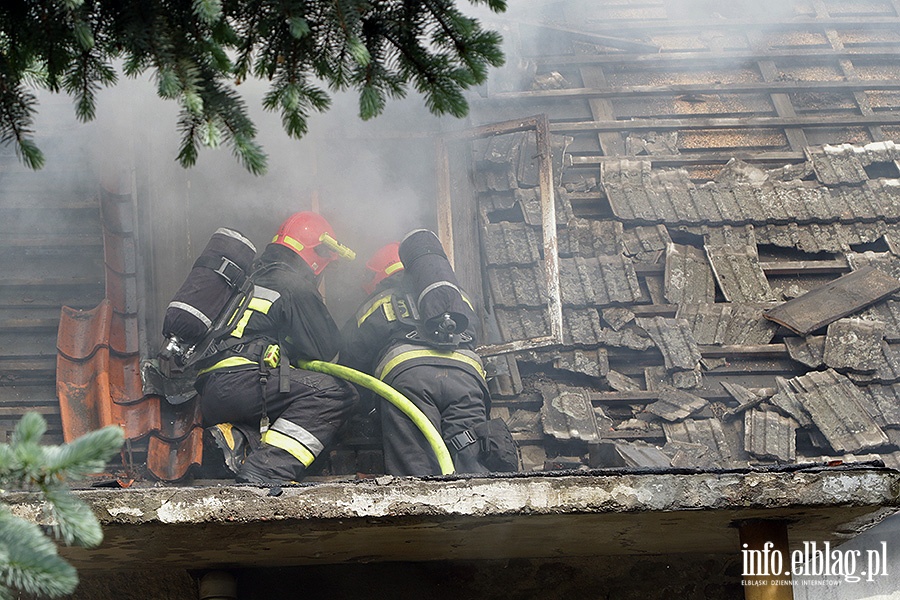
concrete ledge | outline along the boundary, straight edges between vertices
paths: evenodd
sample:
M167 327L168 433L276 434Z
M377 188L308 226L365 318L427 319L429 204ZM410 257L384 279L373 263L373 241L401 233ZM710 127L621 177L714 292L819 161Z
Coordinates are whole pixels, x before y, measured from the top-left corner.
M384 478L374 481L330 483L284 488L280 496L268 496L269 489L250 487L175 487L117 490L84 490L76 493L92 506L104 525L106 540L99 550L65 549L64 554L81 569L133 565L151 559L156 566L170 564L186 568L337 563L341 562L686 553L739 551L734 521L761 518L789 520L792 542L838 540L855 534L900 508L900 471L872 468L846 468L810 471L667 474L605 474L428 480ZM17 514L37 520L41 507L25 494L7 496Z

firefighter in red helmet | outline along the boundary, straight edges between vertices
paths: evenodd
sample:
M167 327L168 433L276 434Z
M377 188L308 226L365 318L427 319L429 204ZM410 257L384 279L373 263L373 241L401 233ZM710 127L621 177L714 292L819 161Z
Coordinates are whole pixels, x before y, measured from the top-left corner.
M224 341L218 342L215 353L201 362L197 385L207 438L225 453L225 464L236 473L236 481L269 485L301 480L314 460L321 454L352 410L359 396L354 387L339 378L290 366L298 360L334 360L340 348L340 334L318 290L318 277L328 264L340 258L351 259L356 255L336 240L332 227L322 216L311 212L299 212L286 219L271 242L253 265L253 298Z
M515 465L494 466L490 461L485 462L479 436L488 423L490 400L481 359L475 354L474 317L470 302L455 284L451 284L472 317L462 336L462 343L452 348L435 348L417 336L417 327L410 319L409 303L417 294L410 295L409 281L414 278L401 259L401 244L392 242L379 249L367 263L370 279L363 286L370 295L342 330L341 362L349 367L372 374L401 392L426 415L445 440L458 473L483 473L492 470L515 470ZM441 475L441 468L424 435L409 418L389 402L381 401L379 407L382 428L385 469L388 474L400 476ZM434 247L424 252L444 254L435 235ZM447 262L447 278L455 279ZM434 281L431 288L450 282Z

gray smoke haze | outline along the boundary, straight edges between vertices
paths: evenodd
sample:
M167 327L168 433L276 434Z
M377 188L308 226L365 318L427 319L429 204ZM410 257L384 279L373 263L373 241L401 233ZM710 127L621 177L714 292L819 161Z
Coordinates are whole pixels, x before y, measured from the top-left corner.
M36 125L38 140L48 159L46 169L26 176L37 180L60 171L75 179L125 179L131 170L137 175L137 201L159 217L178 210L187 224L189 240L181 255L192 261L218 226L232 227L246 234L261 251L284 218L297 211L315 209L331 221L338 239L358 253L357 261L336 263L327 270L326 289L329 304L339 321L349 315L364 295L360 287L367 258L378 248L417 227L435 227L434 136L450 125L427 113L419 97L391 102L382 116L366 123L358 118L355 94L334 94L332 110L310 117L309 132L302 140L290 139L283 131L279 116L260 109L265 86L260 82L246 82L239 87L259 131L258 139L270 157L267 175L257 177L247 172L228 148L202 149L195 167L185 170L176 161L180 138L177 128L177 104L158 98L150 80L122 80L117 86L99 92L97 118L86 125L76 121L70 98L43 93ZM180 284L189 262L167 281L158 281L171 294Z

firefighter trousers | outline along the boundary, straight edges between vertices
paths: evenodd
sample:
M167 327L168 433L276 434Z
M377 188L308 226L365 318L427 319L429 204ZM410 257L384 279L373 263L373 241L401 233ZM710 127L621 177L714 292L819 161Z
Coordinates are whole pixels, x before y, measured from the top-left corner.
M416 365L403 370L391 379L389 384L405 396L423 412L441 434L450 449L454 464L457 473L483 473L489 471L478 460L479 446L476 442L454 453L449 443L450 439L466 430L486 421L486 401L484 389L476 376L460 368L431 365ZM381 416L385 469L388 474L399 476L421 476L441 474L440 466L425 436L409 418L389 402L381 401Z
M270 421L269 430L263 434L261 446L250 453L241 469L268 481L277 482L300 481L310 465L332 441L341 425L348 419L358 398L357 390L346 381L325 374L293 368L289 370L290 390L284 394L279 391L279 369L271 369L266 379L264 398L259 371L255 369L226 372L214 371L203 376L198 384L204 427L221 423L241 424L258 429L264 409Z

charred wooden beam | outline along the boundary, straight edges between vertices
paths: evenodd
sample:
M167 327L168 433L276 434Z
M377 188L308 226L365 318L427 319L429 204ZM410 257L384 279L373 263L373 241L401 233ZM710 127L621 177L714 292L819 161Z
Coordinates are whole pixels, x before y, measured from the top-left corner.
M560 122L551 124L551 132L556 133L573 133L603 131L635 131L727 129L772 128L788 128L792 127L821 128L884 125L900 125L900 115L891 113L876 113L872 115L830 115L787 117L704 118L690 119L639 119L612 121Z
M696 95L816 92L867 91L873 90L884 91L893 91L900 90L900 82L892 80L768 81L756 82L672 84L668 85L644 85L609 87L592 87L493 93L488 99L505 100L539 100L569 98L620 98L692 94Z

